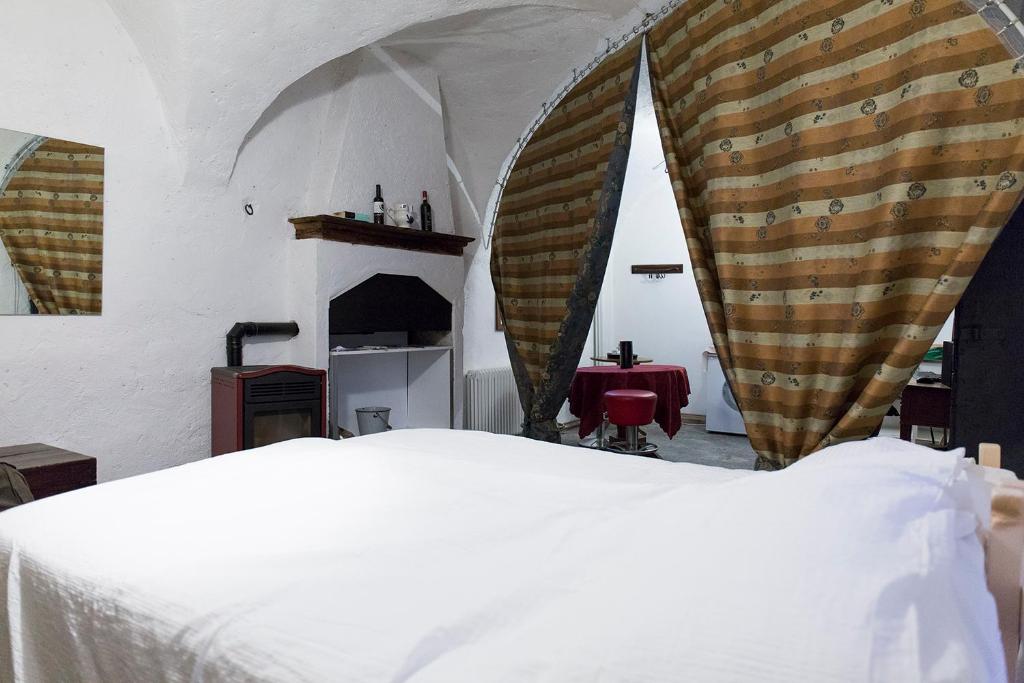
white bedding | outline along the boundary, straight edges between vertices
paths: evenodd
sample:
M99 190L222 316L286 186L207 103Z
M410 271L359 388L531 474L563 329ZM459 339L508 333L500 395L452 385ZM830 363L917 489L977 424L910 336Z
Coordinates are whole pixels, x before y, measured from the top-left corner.
M1002 667L993 604L984 587L981 551L956 483L963 479L956 455L936 454L935 466L915 453L898 459L904 469L877 464L854 472L841 454L816 456L781 473L756 474L600 453L472 432L410 430L338 442L305 438L46 499L0 514L0 681L597 681L998 680ZM842 496L826 484L837 475L868 487ZM899 495L871 493L881 482ZM800 520L780 525L776 513Z

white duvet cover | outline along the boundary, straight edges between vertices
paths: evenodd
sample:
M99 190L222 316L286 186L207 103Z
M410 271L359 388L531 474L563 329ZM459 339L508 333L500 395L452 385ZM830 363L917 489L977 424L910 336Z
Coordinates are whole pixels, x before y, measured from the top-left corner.
M982 560L961 461L955 454L923 454L890 444L867 455L832 449L779 473L757 474L620 456L471 432L409 430L339 442L305 439L226 456L28 504L0 515L0 681L762 681L991 681L1003 674L993 602L984 588Z

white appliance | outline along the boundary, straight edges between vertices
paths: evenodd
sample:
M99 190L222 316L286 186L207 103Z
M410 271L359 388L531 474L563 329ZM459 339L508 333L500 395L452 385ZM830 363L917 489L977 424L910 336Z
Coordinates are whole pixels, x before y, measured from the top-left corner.
M706 431L738 434L746 434L745 426L740 412L727 382L715 349L711 348L704 352L706 371L705 393L706 409Z

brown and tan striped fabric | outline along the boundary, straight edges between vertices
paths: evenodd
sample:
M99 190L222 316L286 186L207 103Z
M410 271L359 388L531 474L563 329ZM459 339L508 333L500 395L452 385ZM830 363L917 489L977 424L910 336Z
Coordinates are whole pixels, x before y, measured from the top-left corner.
M1018 204L1024 183L1024 74L993 31L967 4L948 0L689 0L650 32L650 58L657 113L688 247L714 341L763 466L783 466L828 444L869 436L899 394L957 302L995 237Z
M51 138L43 140L10 176L7 184L0 193L0 239L25 286L29 296L40 314L101 314L102 283L104 151L100 148Z
M559 440L554 418L564 400L587 337L607 263L625 173L635 105L641 40L636 38L604 61L567 93L533 135L515 163L503 193L494 232L491 268L510 355L526 417L523 435L549 440Z

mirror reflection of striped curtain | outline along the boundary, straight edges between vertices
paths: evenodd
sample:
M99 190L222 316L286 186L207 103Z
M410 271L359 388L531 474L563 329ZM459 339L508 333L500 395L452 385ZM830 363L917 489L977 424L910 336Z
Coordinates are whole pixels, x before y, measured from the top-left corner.
M715 344L763 468L786 465L829 444L866 437L875 430L936 337L992 243L1018 203L1024 183L1024 74L1021 65L969 3L952 0L777 0L686 1L650 33L650 58L658 118L688 247Z
M641 43L636 38L596 67L554 107L515 162L503 194L495 226L491 265L492 275L525 417L523 436L552 441L560 440L555 418L564 401L587 338L610 251L632 131Z
M102 148L50 138L38 138L16 168L8 169L0 196L0 240L39 314L101 314L103 230L103 196L104 152Z

